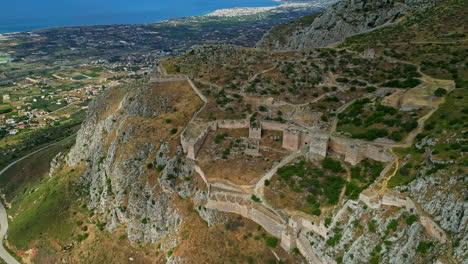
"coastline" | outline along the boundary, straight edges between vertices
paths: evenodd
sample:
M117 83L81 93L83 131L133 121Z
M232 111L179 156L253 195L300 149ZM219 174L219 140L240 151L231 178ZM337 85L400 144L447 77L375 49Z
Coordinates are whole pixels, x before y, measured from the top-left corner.
M282 0L271 0L279 3L278 5L266 7L240 7L220 9L214 11L203 16L206 17L230 17L247 16L258 15L263 13L267 13L284 12L288 10L298 10L312 8L314 7L319 8L325 8L330 4L326 1L318 0L311 2L286 2Z
M45 26L40 26L36 28L28 30L20 31L16 30L11 32L0 32L0 39L9 37L5 35L31 32L58 28L75 27L109 26L112 25L143 25L170 21L174 19L178 19L189 18L212 16L211 14L219 12L224 12L227 10L244 10L244 12L249 9L249 12L262 13L285 5L289 5L291 3L286 3L281 0L269 0L272 2L272 6L256 7L241 7L223 8L206 11L198 12L192 15L184 16L177 16L170 18L163 18L155 20L149 22L133 23L108 23L104 24L100 23L92 24L73 24L67 25ZM244 14L240 14L239 16L244 16ZM277 5L273 5L276 1ZM263 10L265 11L258 11Z
M281 2L282 4L274 6L266 7L241 7L221 9L217 10L205 15L207 17L230 17L243 16L256 15L261 13L270 12L279 12L282 10L292 8L294 9L310 7L314 5L310 3L287 3Z

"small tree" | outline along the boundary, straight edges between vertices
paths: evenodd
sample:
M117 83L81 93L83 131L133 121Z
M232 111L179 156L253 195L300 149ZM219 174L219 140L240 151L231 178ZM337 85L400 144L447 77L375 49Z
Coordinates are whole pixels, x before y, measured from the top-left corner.
M443 97L446 93L447 95L447 91L446 90L442 88L439 88L434 91L434 95L437 97Z
M265 240L268 247L274 248L276 247L278 243L278 239L273 237L267 237Z

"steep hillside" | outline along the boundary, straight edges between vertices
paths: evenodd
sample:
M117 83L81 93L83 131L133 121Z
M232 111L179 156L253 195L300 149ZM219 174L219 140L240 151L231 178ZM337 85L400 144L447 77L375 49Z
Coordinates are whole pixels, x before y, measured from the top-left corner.
M468 18L465 14L468 7L468 2L461 0L447 0L443 1L439 1L435 7L412 15L406 20L396 25L387 27L364 34L356 35L348 38L339 46L344 48L365 54L373 54L384 57L394 61L406 60L420 66L422 72L435 77L443 79L451 79L462 81L468 79L468 69L466 65L467 56L466 51L468 47L466 26L468 23Z
M165 68L191 76L207 96L209 103L207 109L198 116L204 120L247 118L267 127L267 121L312 128L312 135L320 138L324 130L330 133L326 157L323 161L309 157L306 149L304 156L290 160L260 186L254 198L259 203L265 204L286 215L299 231L297 246L300 253L317 263L317 258L324 263L462 263L466 259L467 207L464 198L467 194L464 185L466 174L466 132L467 76L466 66L467 60L466 1L448 0L410 15L398 23L348 38L338 47L276 52L219 46L197 47L182 56L164 61ZM382 164L374 161L386 149L393 157ZM369 158L356 163L352 157L367 154ZM282 135L272 134L265 128L265 138L274 139ZM367 144L384 148L380 151L373 151ZM310 228L302 217L309 219L315 228ZM199 157L206 158L203 146ZM326 143L317 139L315 147ZM346 147L344 141L357 143ZM260 149L266 144L261 136ZM214 151L213 146L208 144L208 151ZM288 24L281 29L287 33ZM231 162L231 154L225 158Z
M54 160L52 173L15 192L15 198L9 210L11 221L7 246L26 261L34 263L275 263L417 263L457 264L466 262L468 241L467 170L467 146L466 131L468 115L466 0L444 0L429 8L426 1L386 2L381 5L357 0L340 2L329 15L344 21L345 3L359 5L362 13L357 21L378 15L377 23L385 23L383 10L394 19L410 7L415 12L398 23L347 38L338 46L279 52L230 46L196 46L181 56L160 60L151 76L127 85L109 89L90 104L87 117L72 149ZM284 27L281 34L310 23L310 17ZM339 22L345 28L352 24Z
M186 159L179 144L179 137L185 126L202 104L186 80L162 82L151 82L147 79L129 85L110 89L90 104L87 118L77 136L76 144L66 156L58 157L52 177L45 176L38 182L24 190L24 194L14 202L9 212L12 217L7 244L16 254L33 263L127 263L133 261L137 263L214 263L226 258L236 262L248 261L273 260L278 256L292 263L295 259L275 244L268 246L265 241L269 236L253 222L230 214L224 214L202 207L207 198L207 187L200 176L194 170L193 161Z
M386 1L346 0L342 0L330 7L325 11L317 15L312 15L284 25L280 25L275 27L266 34L256 45L256 48L272 50L292 50L323 47L333 44L342 40L349 36L369 31L384 26L396 23L408 13L420 11L435 4L435 0L410 0L398 1L394 0Z

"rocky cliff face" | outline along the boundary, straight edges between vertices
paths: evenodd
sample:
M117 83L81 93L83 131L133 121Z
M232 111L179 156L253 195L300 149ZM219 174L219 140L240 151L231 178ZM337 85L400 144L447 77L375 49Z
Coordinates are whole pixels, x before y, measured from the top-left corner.
M133 84L128 88L115 88L97 99L90 104L87 118L78 134L76 143L67 157L68 166L74 166L82 162L86 163L87 170L82 177L82 182L87 186L88 198L88 208L102 214L108 231L113 231L124 224L129 239L134 242L161 243L162 250L174 248L178 244L179 226L185 221L178 207L181 203L177 197L193 201L195 205L206 200L206 193L202 185L197 185L198 181L193 172L193 163L185 159L178 142L178 138L166 133L158 121L168 115L177 115L185 123L190 116L192 109L183 110L173 107L179 103L174 97L159 90L164 88L146 84L146 80L140 83ZM218 214L204 210L201 216L211 225L217 220Z
M274 28L269 32L257 43L256 47L261 49L276 50L292 50L324 47L340 41L347 37L369 31L379 27L395 23L407 13L424 9L434 5L435 0L410 0L398 1L394 0L378 1L356 0L343 0L330 7L325 11L317 16L311 16L309 19L291 23L290 30L284 31L285 25L281 25Z
M453 257L460 260L466 259L466 249L468 246L468 205L464 197L468 197L468 192L463 183L467 180L465 175L454 169L449 168L440 171L434 175L427 177L419 177L408 185L399 187L398 190L402 192L409 193L421 207L422 210L432 216L435 221L439 223L441 228L448 234L450 234L453 250Z

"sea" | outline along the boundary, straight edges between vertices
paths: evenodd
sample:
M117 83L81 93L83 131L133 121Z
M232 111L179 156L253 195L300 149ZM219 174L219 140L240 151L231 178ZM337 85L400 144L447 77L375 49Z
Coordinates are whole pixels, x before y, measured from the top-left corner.
M121 24L139 24L157 22L173 18L204 15L219 9L239 7L261 7L277 5L281 3L271 0L0 0L0 33L22 32L47 28L66 26L98 25Z

